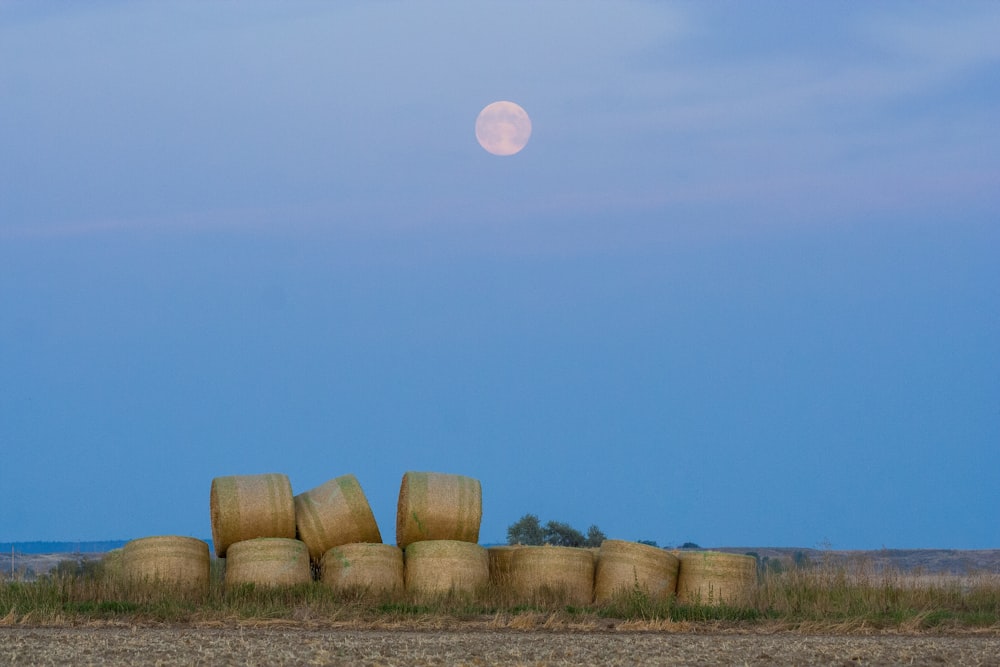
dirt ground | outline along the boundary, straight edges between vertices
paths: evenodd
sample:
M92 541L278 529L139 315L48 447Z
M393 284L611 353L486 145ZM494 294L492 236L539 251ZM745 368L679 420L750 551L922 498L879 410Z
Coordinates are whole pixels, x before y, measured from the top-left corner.
M737 665L1000 665L1000 636L810 636L792 633L762 634L727 634L489 630L370 630L235 626L222 628L174 627L73 627L60 628L0 627L0 664L21 665L265 665L501 665Z

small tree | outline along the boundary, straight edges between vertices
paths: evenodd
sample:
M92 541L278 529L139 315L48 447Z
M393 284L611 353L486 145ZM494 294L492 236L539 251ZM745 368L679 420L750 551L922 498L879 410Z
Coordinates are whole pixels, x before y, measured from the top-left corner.
M589 547L600 547L602 542L607 539L606 535L595 525L591 525L588 529L586 537L584 541L584 546Z
M538 516L533 514L526 514L519 520L508 527L508 544L539 545L543 545L545 538L545 533L543 530Z
M638 540L638 543L646 545L655 547L659 547L658 543L654 540Z
M569 525L565 523L553 521L548 521L544 528L545 537L544 538L545 543L556 546L579 547L583 546L586 540L583 534Z

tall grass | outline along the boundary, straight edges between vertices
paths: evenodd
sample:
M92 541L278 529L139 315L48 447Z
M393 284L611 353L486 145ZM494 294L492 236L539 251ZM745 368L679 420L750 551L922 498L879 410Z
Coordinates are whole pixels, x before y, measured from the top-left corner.
M797 568L765 575L758 589L754 606L769 617L795 624L815 623L878 628L890 627L915 630L942 627L982 628L1000 626L1000 574L981 573L964 576L907 574L892 570L875 568L871 563L862 560L846 564L821 564L815 567Z
M910 631L989 629L1000 633L1000 574L982 574L964 577L918 576L877 569L861 563L818 566L763 573L751 604L742 608L679 604L675 598L653 599L640 590L628 591L601 605L573 606L556 590L545 590L528 601L517 599L504 587L488 586L474 593L427 596L404 593L372 595L360 590L338 592L318 583L273 589L248 585L225 588L220 563L215 560L208 594L200 598L185 597L169 587L131 584L105 572L100 565L71 563L36 581L0 583L0 624L56 624L94 622L128 623L264 621L371 624L381 626L445 623L490 619L507 627L536 627L540 625L624 623L623 627L656 629L666 623L716 623L849 632L879 629Z

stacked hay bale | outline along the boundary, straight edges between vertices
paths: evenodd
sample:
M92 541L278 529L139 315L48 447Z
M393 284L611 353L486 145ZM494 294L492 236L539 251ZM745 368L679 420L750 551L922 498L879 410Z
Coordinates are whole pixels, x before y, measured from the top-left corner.
M251 583L261 585L284 585L308 582L312 579L307 546L296 538L295 506L290 483L286 475L275 473L257 475L219 477L212 480L210 502L213 541L217 556L226 559L225 581L227 585Z
M135 585L168 587L170 591L187 596L201 597L207 594L209 586L210 560L209 548L206 542L195 538L180 536L155 536L132 540L123 547L121 554L121 566L123 578Z
M527 546L513 551L510 566L510 574L514 591L518 598L526 602L536 601L540 598L550 598L577 605L588 605L592 603L594 594L595 554L588 548L545 546Z
M708 605L746 606L751 603L756 583L756 560L751 556L709 551L680 551L674 552L680 562L677 579L677 596L679 601L685 603Z
M210 498L211 522L213 541L217 557L225 558L229 547L237 542L263 537L276 537L292 539L296 537L295 509L290 483L286 475L278 473L252 475L218 477L212 480Z
M486 549L477 544L455 540L427 540L410 543L405 550L405 586L407 591L429 595L447 594L451 592L474 593L487 585L489 581L488 559Z
M600 547L595 570L595 602L605 602L616 596L633 591L639 591L653 599L663 599L675 594L679 563L677 557L660 548L644 544L619 540L604 540Z
M455 591L470 593L483 588L489 581L489 567L486 549L477 544L482 513L481 485L478 480L460 475L412 471L404 474L398 499L396 531L397 545L404 550L404 578L406 590L426 594L439 594Z
M334 547L325 552L321 560L321 581L336 591L362 590L373 593L393 593L404 589L404 568L403 551L396 546L379 543L352 543Z
M290 586L309 583L313 580L308 550L304 543L295 539L275 537L262 537L239 541L231 545L227 551L225 575L225 582L227 586L250 584L261 586Z
M382 543L382 538L368 501L357 479L349 474L331 480L315 488L294 497L294 513L298 536L307 546L312 560L318 563L330 549L346 544L369 543Z

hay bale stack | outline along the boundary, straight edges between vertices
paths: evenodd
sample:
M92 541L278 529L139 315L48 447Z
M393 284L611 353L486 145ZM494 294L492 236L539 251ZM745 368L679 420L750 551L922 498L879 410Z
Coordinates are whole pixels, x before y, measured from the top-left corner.
M679 562L676 556L660 548L640 543L617 540L605 540L601 545L595 569L595 601L600 602L608 601L616 595L636 590L640 591L654 599L663 599L675 593Z
M312 582L312 574L308 550L305 544L298 540L286 538L257 538L249 540L241 541L231 545L227 552L225 574L225 582L227 586L250 584L273 587L297 585Z
M512 584L512 572L513 556L514 552L522 547L519 545L512 545L508 546L495 546L487 548L489 571L489 580L495 586L502 589L509 589Z
M489 570L487 550L480 545L464 541L452 540L432 540L409 543L404 552L404 567L405 587L407 591L428 594L441 594L453 591L471 593L487 585L489 581Z
M325 552L321 560L321 581L335 590L341 591L356 588L379 593L401 591L404 587L404 563L402 550L395 546L379 543L353 543L334 547Z
M587 605L593 601L594 589L595 557L592 551L582 548L551 546L526 546L514 551L511 566L511 576L515 592L523 601L532 601L540 595L550 595L564 598L568 604Z
M405 549L410 544L418 541L445 540L477 543L482 515L481 484L477 479L458 475L423 472L406 472L402 479L397 509L396 541L398 546Z
M679 568L677 580L677 599L684 603L712 605L745 606L751 602L756 583L756 560L751 556L708 551L680 551L675 553L679 560Z
M212 480L210 499L211 521L213 542L217 556L225 557L229 546L235 543L262 537L296 538L295 511L290 482L285 474L274 473L257 475L219 477Z
M208 591L210 575L210 556L208 544L196 538L181 536L155 536L136 539L125 544L121 552L121 571L126 580L134 583L163 584L184 594L206 595Z
M345 544L366 543L381 543L382 539L373 513L361 487L354 475L344 475L294 497L295 518L299 539L306 543L313 561L318 562L331 548Z

